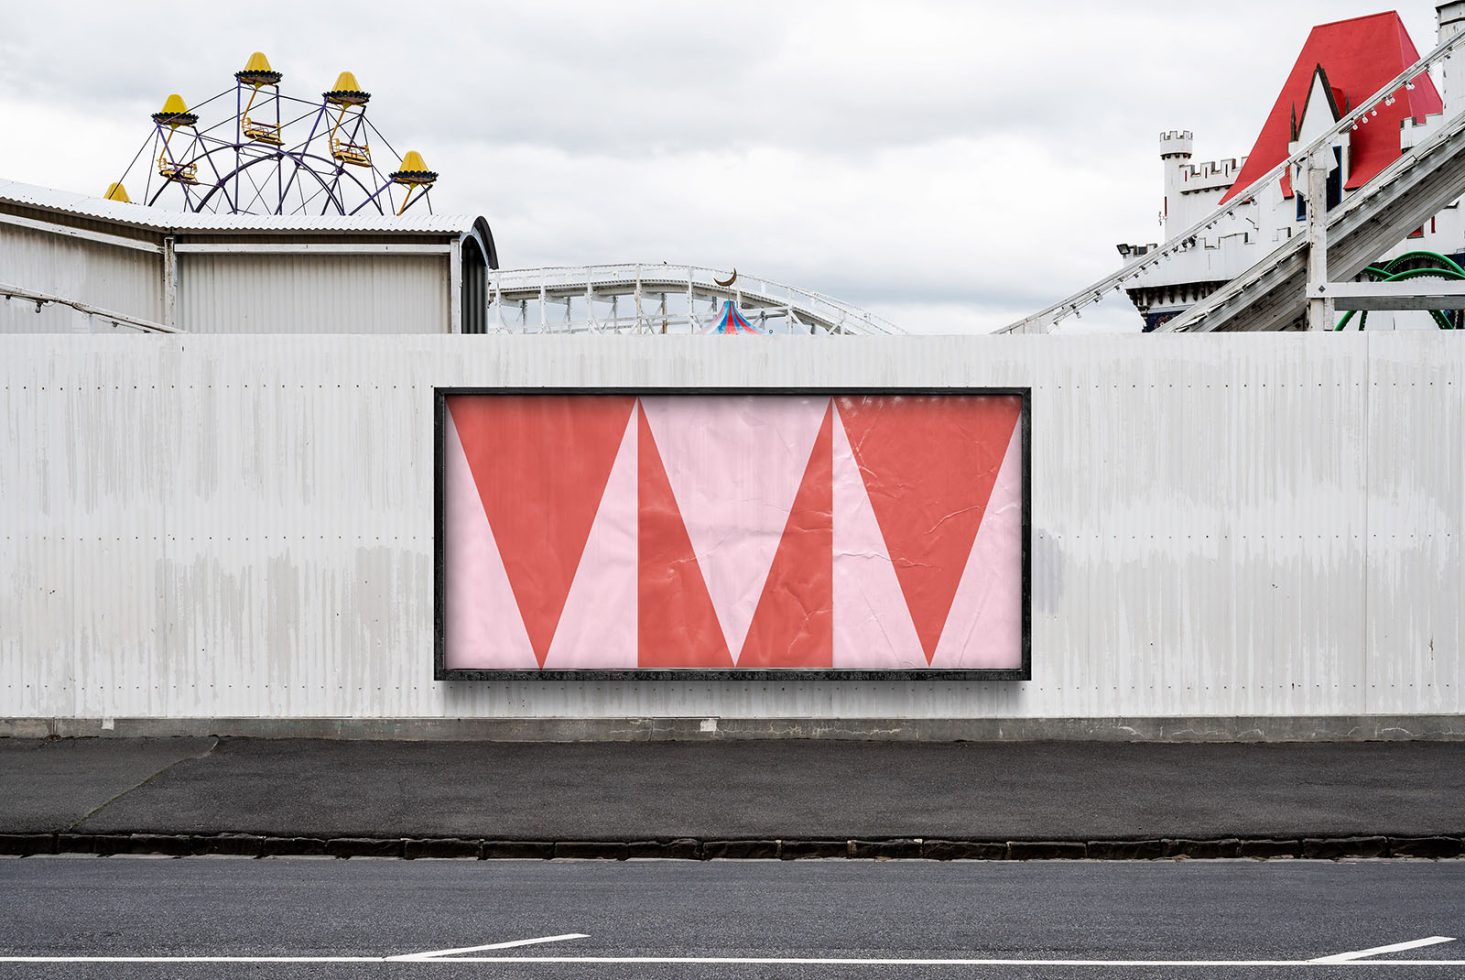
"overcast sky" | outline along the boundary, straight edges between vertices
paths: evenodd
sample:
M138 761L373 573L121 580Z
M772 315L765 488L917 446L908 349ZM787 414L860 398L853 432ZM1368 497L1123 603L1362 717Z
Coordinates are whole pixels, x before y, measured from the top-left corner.
M1175 127L1195 130L1197 160L1246 154L1312 24L1391 9L1372 0L1235 0L1231 3L1028 0L1024 3L868 2L524 2L159 4L53 2L8 5L0 43L0 131L7 135L2 177L100 195L150 132L149 116L173 90L194 103L229 86L251 50L266 51L289 93L312 98L346 68L374 95L369 114L398 149L417 148L443 176L432 196L436 210L486 214L504 266L661 260L743 270L862 304L917 332L987 331L1029 313L1117 267L1116 242L1160 240L1158 133ZM1433 2L1405 0L1396 5L1421 53L1435 45Z

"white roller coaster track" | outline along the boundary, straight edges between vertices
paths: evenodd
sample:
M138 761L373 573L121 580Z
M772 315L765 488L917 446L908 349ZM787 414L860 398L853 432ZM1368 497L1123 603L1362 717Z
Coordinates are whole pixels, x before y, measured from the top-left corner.
M715 323L724 300L733 299L750 323L770 333L896 335L905 333L885 319L833 298L762 278L701 267L660 263L603 265L506 270L490 273L488 333L698 333Z
M1449 203L1465 194L1465 116L1464 112L1445 121L1427 141L1410 150L1328 213L1328 267L1334 280L1350 278ZM1261 330L1284 329L1304 315L1306 253L1302 236L1291 239L1233 281L1159 329L1166 331ZM1039 312L1001 329L1001 333L1050 333L1060 320L1120 289L1126 282L1195 245L1197 238L1250 203L1252 193L1243 193L1181 234L1127 264L1123 268ZM1334 127L1256 180L1247 190L1253 193L1286 175L1359 124L1371 111L1465 45L1465 32L1446 40L1342 118Z

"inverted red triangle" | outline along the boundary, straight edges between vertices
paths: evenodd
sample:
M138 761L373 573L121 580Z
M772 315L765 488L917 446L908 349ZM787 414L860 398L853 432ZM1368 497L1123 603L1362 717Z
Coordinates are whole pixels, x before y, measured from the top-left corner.
M638 594L639 668L733 668L733 662L688 533L644 411L638 411L638 551L639 583Z
M1022 409L1019 396L874 395L841 397L837 407L928 663L933 656L1004 457Z
M619 447L625 434L634 402L633 396L535 395L467 395L450 397L447 402L538 662L543 667Z

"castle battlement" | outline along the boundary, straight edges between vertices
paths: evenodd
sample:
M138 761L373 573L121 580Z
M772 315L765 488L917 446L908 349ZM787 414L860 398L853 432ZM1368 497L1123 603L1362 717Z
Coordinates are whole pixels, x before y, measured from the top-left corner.
M1190 177L1198 177L1202 178L1216 176L1235 175L1244 163L1245 159L1228 158L1223 160L1209 161L1183 168L1183 175Z
M1245 163L1245 158L1230 158L1214 161L1208 161L1191 165L1183 165L1178 168L1179 185L1177 189L1181 193L1195 193L1229 187L1234 183Z
M1193 153L1194 132L1183 130L1163 132L1160 137L1162 158L1177 157L1189 158Z

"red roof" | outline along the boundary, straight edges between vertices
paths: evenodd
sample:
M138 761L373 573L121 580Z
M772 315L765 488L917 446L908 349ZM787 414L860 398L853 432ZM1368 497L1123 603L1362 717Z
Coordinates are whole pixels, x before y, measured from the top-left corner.
M1317 67L1322 66L1329 84L1343 99L1338 108L1345 112L1359 105L1420 58L1399 15L1393 11L1314 26L1238 177L1219 203L1226 203L1287 158L1294 112L1301 121ZM1400 155L1399 132L1403 120L1442 112L1442 100L1427 74L1416 80L1414 91L1400 90L1393 106L1379 105L1377 116L1351 134L1349 190L1365 184ZM1290 179L1284 178L1283 191L1290 196Z

